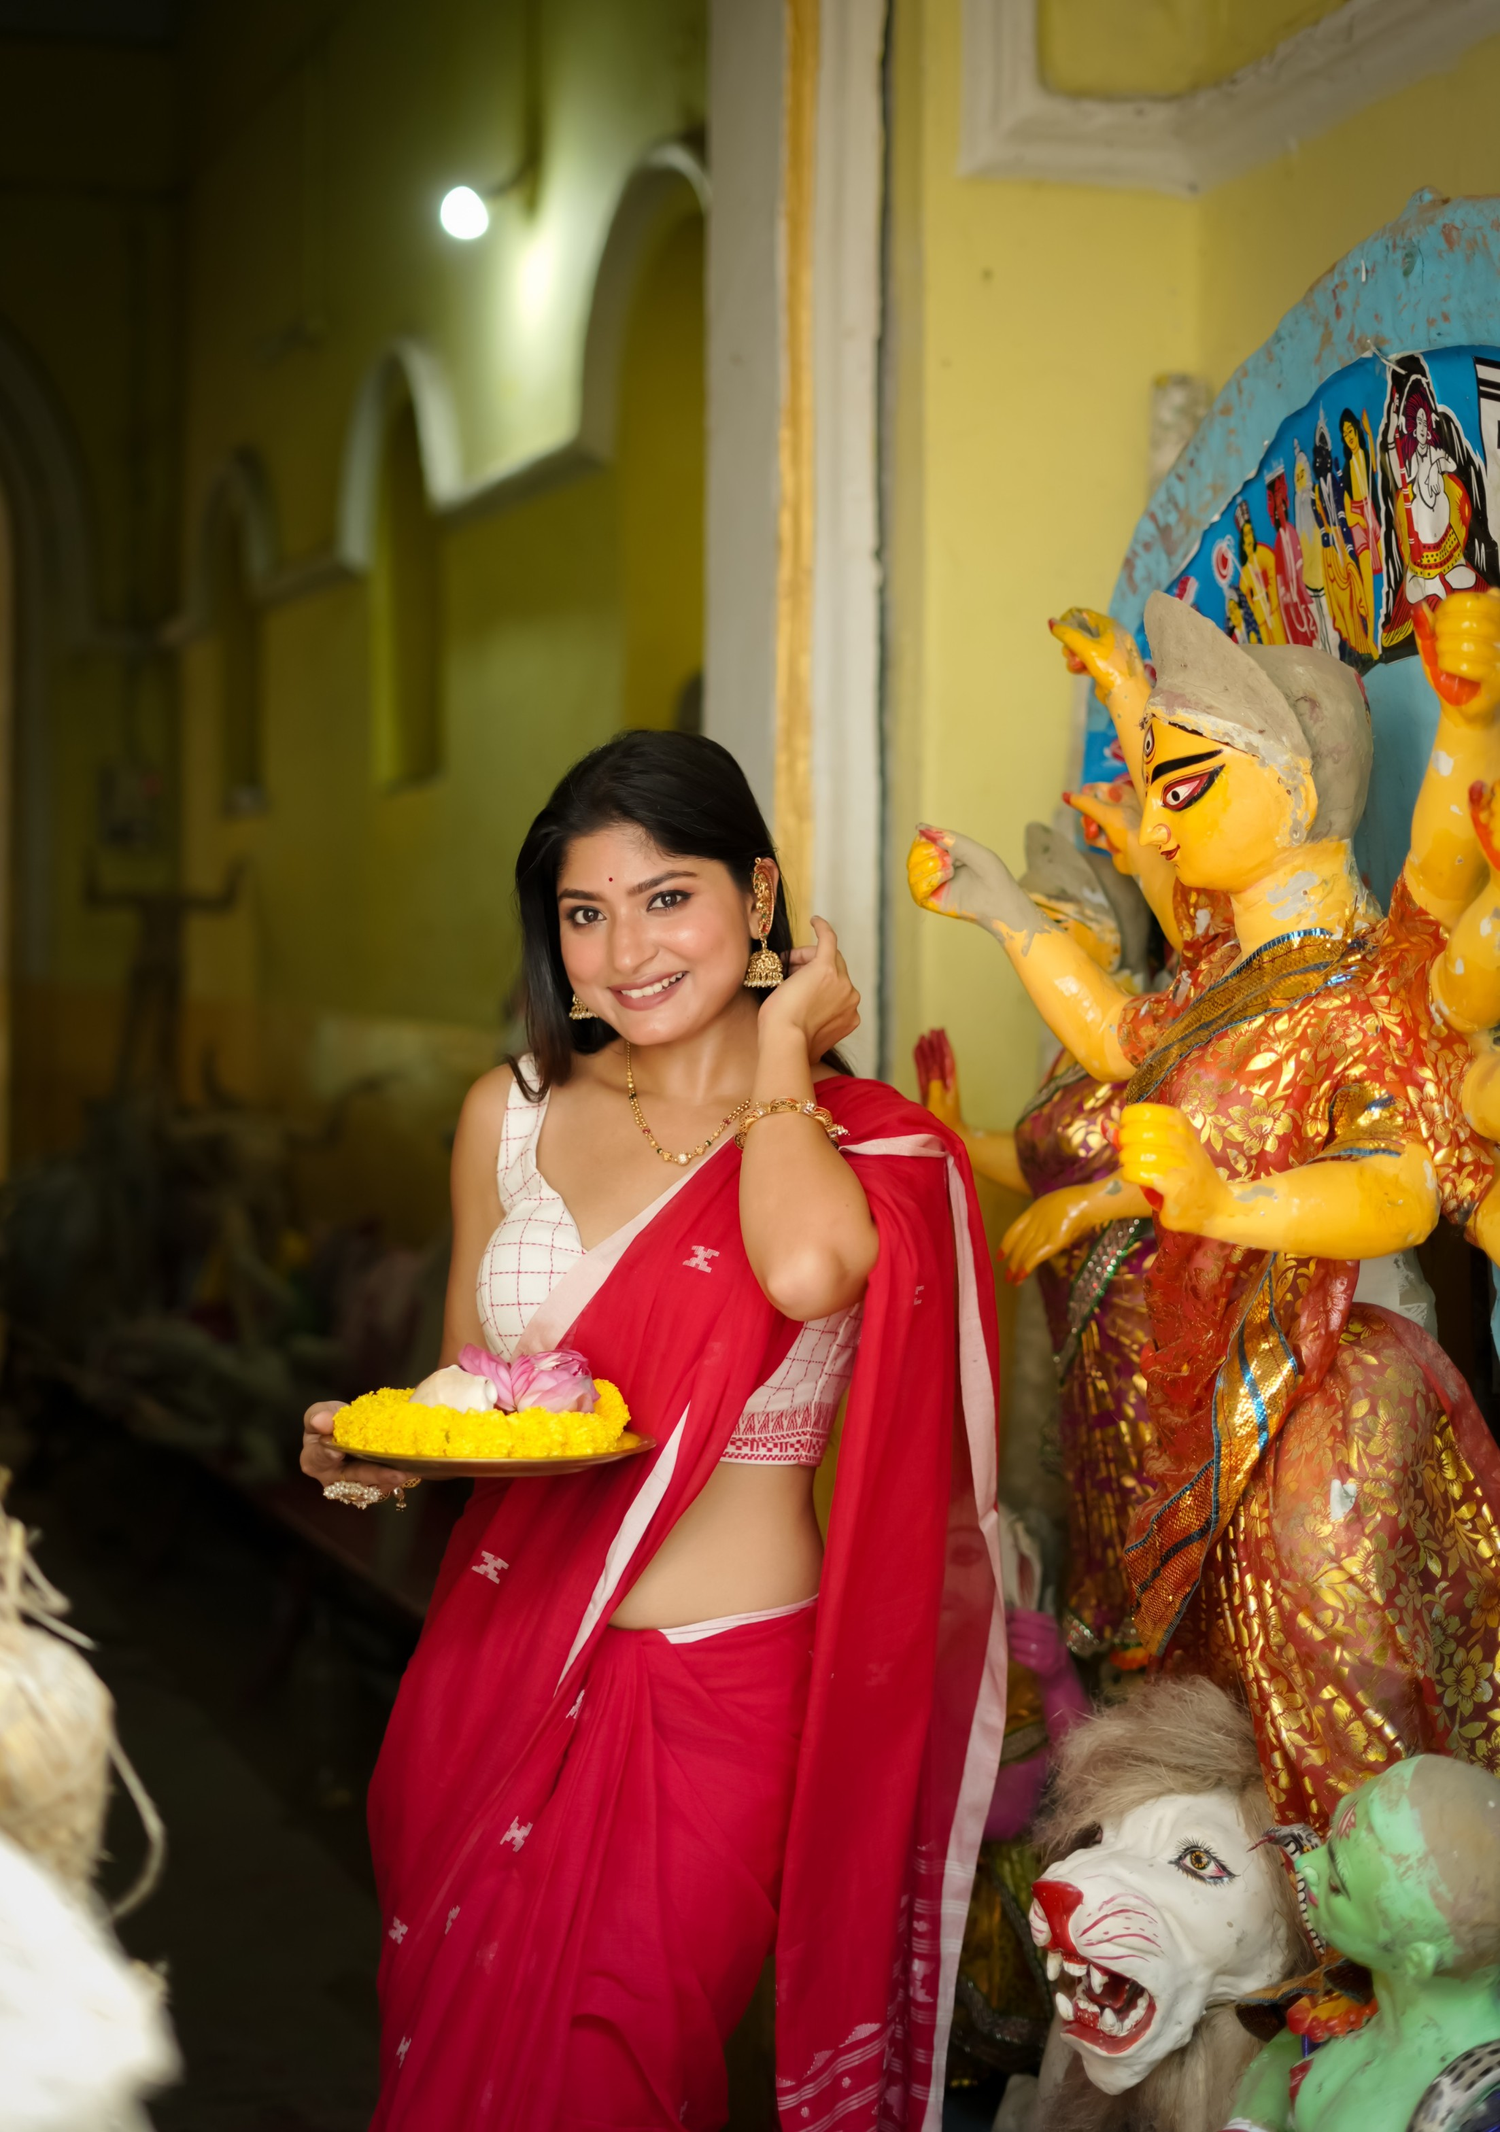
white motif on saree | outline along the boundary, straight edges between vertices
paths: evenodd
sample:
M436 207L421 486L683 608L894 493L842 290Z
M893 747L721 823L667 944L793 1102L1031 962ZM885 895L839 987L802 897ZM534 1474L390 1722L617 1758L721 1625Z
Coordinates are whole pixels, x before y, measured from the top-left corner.
M500 1572L510 1567L507 1561L488 1551L481 1551L481 1556L479 1561L471 1565L473 1572L496 1585L500 1583Z

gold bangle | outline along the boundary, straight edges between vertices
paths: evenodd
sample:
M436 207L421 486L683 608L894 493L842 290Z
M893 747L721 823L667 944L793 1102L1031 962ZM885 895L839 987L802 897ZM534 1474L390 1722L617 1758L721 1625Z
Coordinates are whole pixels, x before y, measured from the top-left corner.
M847 1137L847 1129L836 1124L830 1112L815 1102L786 1097L773 1099L765 1104L752 1104L744 1116L735 1137L735 1145L743 1150L750 1128L762 1119L777 1114L798 1114L808 1117L824 1131L835 1145L840 1138Z

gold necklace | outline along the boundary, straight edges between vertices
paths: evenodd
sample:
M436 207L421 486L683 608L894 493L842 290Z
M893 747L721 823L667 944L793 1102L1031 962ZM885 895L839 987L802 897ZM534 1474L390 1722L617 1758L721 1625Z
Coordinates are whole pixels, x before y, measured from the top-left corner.
M673 1152L662 1147L653 1134L642 1112L633 1077L630 1043L627 1039L625 1046L627 1093L636 1124L656 1155L668 1164L684 1166L704 1155L751 1105L751 1099L747 1098L736 1107L709 1136L689 1152Z

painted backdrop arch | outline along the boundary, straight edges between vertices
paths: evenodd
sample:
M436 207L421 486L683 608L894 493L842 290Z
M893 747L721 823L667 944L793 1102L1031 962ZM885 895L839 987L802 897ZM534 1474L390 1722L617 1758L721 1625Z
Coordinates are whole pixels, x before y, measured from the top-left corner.
M1377 740L1370 798L1356 848L1377 895L1387 897L1407 848L1412 805L1435 729L1436 707L1410 643L1409 600L1500 578L1500 303L1500 199L1442 199L1424 190L1399 217L1339 260L1231 378L1181 457L1153 494L1128 548L1110 604L1116 617L1140 635L1145 599L1156 588L1193 599L1221 628L1249 640L1320 642L1363 673ZM1443 555L1432 549L1417 572L1407 567L1414 540L1404 482L1413 412L1424 400L1452 466L1438 510L1452 530ZM1082 774L1091 781L1113 774L1112 739L1103 709L1089 702ZM1315 554L1327 594L1308 593L1300 559Z

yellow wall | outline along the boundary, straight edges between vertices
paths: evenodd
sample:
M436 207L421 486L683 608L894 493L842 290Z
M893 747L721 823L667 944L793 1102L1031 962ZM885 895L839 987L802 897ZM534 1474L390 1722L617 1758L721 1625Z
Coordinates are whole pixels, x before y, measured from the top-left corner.
M1051 818L1065 773L1074 699L1045 620L1072 602L1104 605L1145 496L1150 383L1158 372L1183 369L1221 384L1326 267L1426 183L1445 191L1500 192L1500 39L1482 46L1450 74L1412 87L1314 143L1193 203L1146 193L957 177L961 0L897 0L895 61L893 358L896 386L891 546L894 847L890 857L895 978L892 1074L911 1088L911 1042L922 1027L945 1022L956 1041L967 1107L977 1123L1008 1124L1036 1083L1041 1027L998 949L976 931L915 913L897 878L910 825L920 817L975 833L1019 864L1025 821Z
M4 46L0 177L56 182L57 200L0 196L0 305L53 387L87 473L107 620L140 622L152 655L59 654L49 693L51 767L44 944L21 988L18 1136L26 1153L73 1138L86 1100L107 1089L134 926L126 915L87 910L81 893L102 766L134 747L161 766L164 836L156 851L104 855L110 883L215 888L244 859L246 884L232 913L190 920L184 1071L194 1093L206 1055L231 1089L315 1116L340 1089L367 1079L339 1151L303 1164L314 1213L383 1216L394 1234L419 1240L442 1220L448 1132L465 1086L516 1033L507 1008L518 971L509 874L521 834L565 764L625 723L665 724L702 658L702 226L686 187L641 263L620 352L616 462L490 511L437 522L419 560L435 591L438 733L402 751L372 724L383 637L371 577L333 570L346 446L359 388L395 340L419 342L446 377L461 480L477 484L568 443L578 425L585 334L600 252L628 175L658 142L702 136L703 0L435 0L416 10L398 0L270 0L262 10L194 9L178 54ZM264 468L280 567L316 566L294 596L254 606L262 807L226 808L225 712L224 533L204 539L223 468L248 453ZM456 244L439 229L436 206L450 184L498 180L531 145L535 165L477 244ZM186 605L190 629L175 651L160 632Z
M186 493L191 511L227 453L251 441L267 460L289 557L321 549L332 536L339 461L353 397L372 358L395 336L418 333L443 360L452 388L467 477L478 478L565 441L574 417L592 272L624 180L649 147L703 126L703 11L699 0L424 0L365 0L361 6L328 11L326 28L301 42L253 103L238 92L271 41L257 10L198 9L189 75L191 103L212 117L190 203L189 411ZM494 204L490 232L472 245L449 240L436 221L441 194L460 181L483 187L510 172L527 146L527 101L536 105L540 160L535 183Z
M1063 777L1073 694L1045 620L1075 602L1106 604L1124 546L1145 499L1148 382L1157 372L1198 367L1199 262L1192 205L1154 195L957 177L960 0L898 8L895 386L899 410L892 593L895 646L894 873L917 818L967 829L1019 859L1026 821L1052 818ZM976 1119L1008 1123L1035 1085L1040 1028L996 946L970 929L915 913L901 891L893 904L896 983L892 1076L912 1087L911 1042L923 1026L946 1023L963 1067L966 1100Z
M1500 193L1500 130L1494 119L1500 103L1500 40L1499 36L1473 49L1457 67L1374 104L1360 115L1258 170L1222 186L1206 198L1199 211L1202 288L1202 367L1217 388L1268 335L1281 317L1334 261L1397 215L1414 192L1425 186L1447 195Z
M1259 0L1251 7L1242 0L1129 0L1037 0L1039 57L1044 81L1058 93L1084 97L1171 96L1220 82L1345 4L1345 0Z
M51 407L84 537L76 548L60 540L56 495L35 495L48 532L44 554L19 492L10 496L20 571L17 624L22 683L16 694L13 898L3 917L14 944L14 1139L19 1152L77 1129L80 1085L107 1086L113 1028L95 1019L85 1033L72 1007L118 981L132 930L128 917L86 909L83 890L87 854L98 841L100 780L108 771L158 784L157 836L138 848L110 851L103 869L113 885L143 889L168 881L175 865L175 675L153 636L174 602L181 400L179 212L174 187L180 144L178 75L164 53L7 40L0 70L0 338ZM42 436L25 422L17 451L42 483Z

